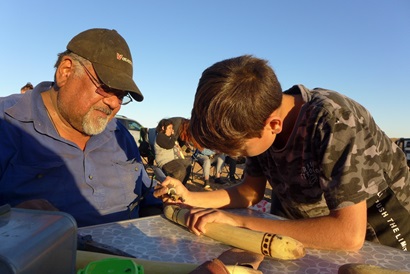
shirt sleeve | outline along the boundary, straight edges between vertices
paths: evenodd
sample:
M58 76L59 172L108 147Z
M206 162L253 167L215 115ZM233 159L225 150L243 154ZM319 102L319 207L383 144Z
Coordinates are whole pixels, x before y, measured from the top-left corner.
M329 115L330 119L323 124L322 130L318 131L322 138L314 138L318 143L314 146L319 148L320 166L321 173L320 184L329 209L335 209L340 208L357 203L373 195L379 191L380 187L385 187L384 174L380 154L380 144L377 144L373 135L374 130L368 127L372 126L372 119L356 114L353 111L345 110L340 112L336 111L336 115Z

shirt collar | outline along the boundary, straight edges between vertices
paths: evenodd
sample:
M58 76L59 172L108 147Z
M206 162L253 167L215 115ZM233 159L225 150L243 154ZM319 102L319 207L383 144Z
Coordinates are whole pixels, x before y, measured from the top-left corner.
M21 122L33 122L35 129L42 133L50 134L50 132L53 127L52 123L48 116L47 111L43 102L41 95L41 93L48 90L52 88L53 82L42 82L35 87L32 91L29 91L22 95L16 103L5 111L8 115Z

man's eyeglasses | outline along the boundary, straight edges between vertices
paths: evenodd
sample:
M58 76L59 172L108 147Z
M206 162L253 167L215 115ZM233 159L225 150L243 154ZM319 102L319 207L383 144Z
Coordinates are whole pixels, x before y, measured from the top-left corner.
M82 62L76 59L83 68L91 81L96 87L96 88L95 92L105 98L108 98L112 96L116 96L118 98L119 104L124 105L125 105L131 102L132 100L131 96L130 96L128 92L125 96L123 93L125 92L115 92L113 91L109 93L105 92L104 89L109 90L109 89L106 85L102 84L99 80L95 78Z

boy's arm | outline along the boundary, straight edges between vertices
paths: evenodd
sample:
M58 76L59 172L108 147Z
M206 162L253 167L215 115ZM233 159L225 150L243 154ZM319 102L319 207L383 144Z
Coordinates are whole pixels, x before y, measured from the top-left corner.
M245 174L242 183L235 185L231 187L210 192L189 192L186 196L184 203L195 207L210 208L245 208L257 203L263 198L266 186L266 177L252 177Z
M196 220L191 224L190 229L197 232L204 228L206 223L211 222L228 223L232 225L244 227L255 230L275 234L282 234L293 238L303 243L306 247L311 248L338 250L357 250L361 248L364 242L366 230L367 210L366 201L337 210L331 211L328 216L319 217L307 219L291 220L275 220L251 217L241 216L209 208L245 208L260 201L263 197L266 185L266 177L252 177L246 174L242 183L226 189L222 189L210 192L190 192L178 181L168 177L163 186L170 184L174 185L178 194L182 194L185 204L195 207L207 208L206 214L198 213L201 218L191 217Z
M312 248L332 250L338 250L355 251L361 248L364 242L366 231L366 214L367 210L366 201L363 201L357 204L333 211L327 216L306 219L292 220L274 220L255 217L243 216L216 209L203 209L197 208L193 209L189 219L188 227L194 233L198 235L206 231L206 224L214 222L227 224L246 228L267 233L285 235L293 238L303 243L308 248Z
M366 201L337 210L334 210L327 216L295 220L272 220L257 218L247 218L241 217L235 218L239 226L243 226L250 229L273 233L286 235L301 241L306 247L311 248L354 251L360 249L364 242L366 232L367 208Z
M266 177L253 177L246 175L241 183L225 189L221 189L209 192L196 192L190 191L179 181L173 178L169 177L161 184L161 187L157 187L154 193L155 197L159 197L166 198L165 193L166 195L168 190L171 186L178 195L182 197L184 201L184 204L194 207L211 208L244 208L257 203L263 198L266 186Z

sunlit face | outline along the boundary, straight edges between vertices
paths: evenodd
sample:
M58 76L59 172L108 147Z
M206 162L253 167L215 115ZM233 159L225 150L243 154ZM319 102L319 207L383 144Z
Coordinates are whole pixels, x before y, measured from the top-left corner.
M173 134L173 125L171 124L167 126L165 130L165 135L170 136Z
M271 147L277 135L273 133L271 128L268 123L264 128L262 134L261 138L254 138L248 139L245 143L245 148L243 153L244 155L242 156L246 156L251 157L259 155L264 152L270 147Z
M108 123L118 112L121 106L117 96L105 97L95 92L96 88L95 84L91 81L89 76L85 73L70 77L70 80L61 89L58 95L58 108L61 114L68 123L77 130L87 135L95 135L101 133L106 127ZM94 69L88 68L91 73L95 74Z

